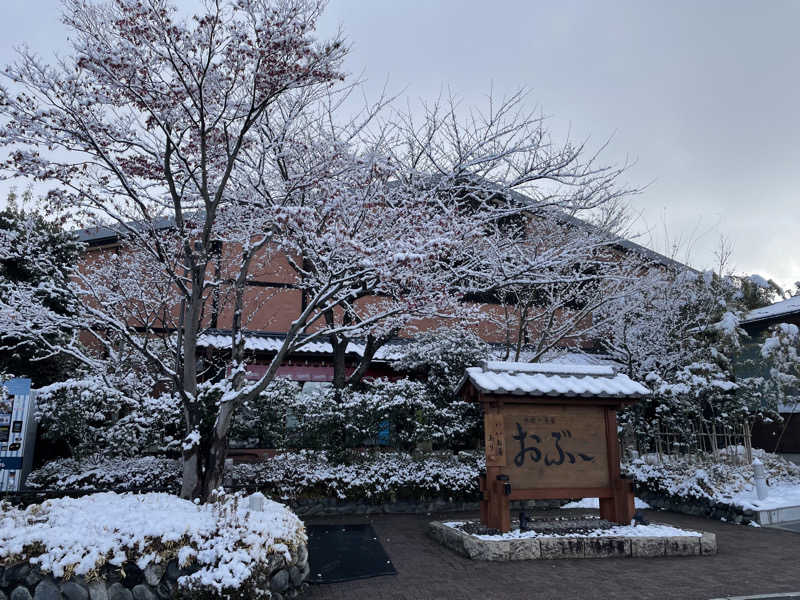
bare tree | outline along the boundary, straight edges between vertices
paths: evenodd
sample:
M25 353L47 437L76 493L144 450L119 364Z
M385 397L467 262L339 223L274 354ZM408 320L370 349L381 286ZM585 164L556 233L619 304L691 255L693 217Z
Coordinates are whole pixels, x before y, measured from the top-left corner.
M82 308L76 317L64 317L37 303L34 290L21 287L0 300L0 311L12 329L47 339L46 333L78 326L83 334L45 348L97 367L123 343L172 382L182 401L186 431L182 497L206 497L221 484L231 420L237 409L265 389L288 354L317 339L327 338L345 347L354 339L367 339L366 362L387 339L420 318L461 315L467 294L522 283L561 282L569 251L519 243L528 234L528 213L556 223L555 215L603 210L625 195L614 183L621 170L602 166L579 145L553 149L541 119L522 112L522 94L459 118L455 100L430 106L419 123L409 114L386 113L386 98L345 119L338 116L349 87L338 87L345 47L340 37L320 44L312 36L323 3L313 0L230 0L205 3L205 10L192 20L182 20L167 0L115 0L109 4L66 0L64 20L73 32L73 56L48 67L26 49L6 73L20 93L0 90L0 112L7 121L0 131L0 144L13 149L3 171L55 183L48 196L53 207L84 223L108 226L120 237L120 249L88 262L60 290ZM302 291L305 300L265 372L254 382L245 378L246 292L250 278L279 256L288 260L293 286ZM224 302L232 315L228 366L215 386L219 399L209 408L199 386L199 338ZM168 356L154 349L153 337L167 330L172 351Z
M475 298L489 298L507 307L510 299L516 308L524 304L523 295L538 296L559 292L559 302L583 305L579 312L555 326L552 319L541 342L541 354L568 336L578 337L588 314L613 295L608 285L600 292L597 281L630 281L616 256L609 262L610 250L627 224L626 197L636 190L617 185L624 168L600 164L598 153L588 153L585 144L552 141L544 117L526 107L527 93L521 90L503 99L490 94L484 107L463 109L454 95L439 97L435 102L374 119L379 125L366 128L370 142L380 146L392 168L391 183L392 193L425 199L433 216L426 222L409 225L426 228L432 241L439 237L438 226L457 227L461 244L447 248L446 263L435 278L418 277L414 289L381 290L381 302L387 303L414 295L414 300L392 320L383 321L381 331L371 331L360 341L349 334L351 325L358 323L363 312L357 304L376 293L367 283L348 306L326 313L326 324L337 329L329 336L334 352L335 386L358 383L378 350L401 331L413 332L415 323L422 318L467 322L485 320L487 316L476 311ZM355 341L362 344L353 372L345 374L345 352ZM540 321L539 315L524 315L519 331L524 331L531 320ZM553 313L563 314L556 301L549 303ZM588 288L596 290L590 301ZM313 259L308 266L318 268Z

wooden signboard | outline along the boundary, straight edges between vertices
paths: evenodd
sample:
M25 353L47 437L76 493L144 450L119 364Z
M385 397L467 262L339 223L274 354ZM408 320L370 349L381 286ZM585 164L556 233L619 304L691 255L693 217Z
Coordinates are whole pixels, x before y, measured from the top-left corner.
M634 512L632 484L620 476L616 410L624 402L609 398L560 399L543 397L518 397L481 395L479 399L484 411L486 474L479 482L483 497L481 504L481 520L486 525L504 532L510 529L510 500L599 497L601 518L621 523L629 523Z

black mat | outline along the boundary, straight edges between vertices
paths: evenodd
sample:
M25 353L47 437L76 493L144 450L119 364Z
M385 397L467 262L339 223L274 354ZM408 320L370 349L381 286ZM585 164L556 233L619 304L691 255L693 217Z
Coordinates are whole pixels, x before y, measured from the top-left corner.
M386 575L396 575L397 573L376 535L372 526L367 523L357 525L313 525L307 526L310 569L309 583L333 583Z

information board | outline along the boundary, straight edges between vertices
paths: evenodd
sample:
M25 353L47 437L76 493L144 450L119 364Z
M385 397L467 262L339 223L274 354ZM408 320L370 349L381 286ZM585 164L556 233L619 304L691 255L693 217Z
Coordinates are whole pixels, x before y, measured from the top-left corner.
M34 396L31 391L30 380L25 378L17 378L0 382L0 491L16 491L20 489L26 474L31 470L35 437L35 411Z

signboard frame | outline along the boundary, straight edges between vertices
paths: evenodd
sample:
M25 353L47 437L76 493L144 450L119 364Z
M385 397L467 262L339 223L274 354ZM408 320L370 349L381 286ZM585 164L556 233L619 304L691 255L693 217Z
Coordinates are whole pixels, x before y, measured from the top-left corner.
M634 515L634 497L631 481L621 476L616 412L623 406L633 402L632 398L600 397L565 397L498 395L483 393L469 383L463 389L464 400L481 403L483 415L486 457L486 475L480 477L481 503L481 522L488 527L504 532L510 531L510 501L516 500L557 499L591 497L600 498L600 518L623 524L629 524ZM583 408L595 408L593 422L604 438L604 460L600 462L608 472L603 485L585 485L566 475L560 484L530 485L530 478L520 477L518 469L508 467L509 463L524 446L510 448L507 441L514 437L506 430L506 416L532 411L530 407L537 407L545 412L579 411Z

